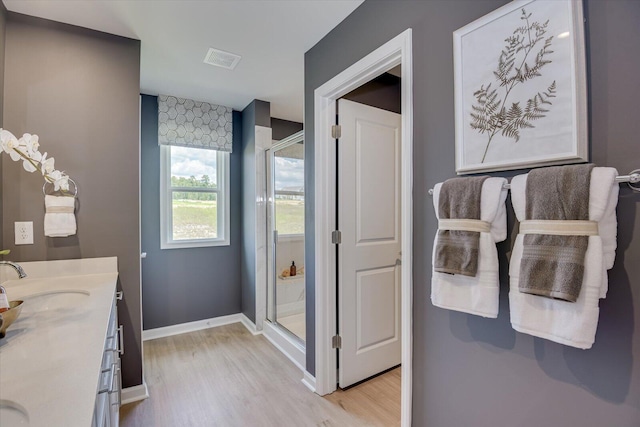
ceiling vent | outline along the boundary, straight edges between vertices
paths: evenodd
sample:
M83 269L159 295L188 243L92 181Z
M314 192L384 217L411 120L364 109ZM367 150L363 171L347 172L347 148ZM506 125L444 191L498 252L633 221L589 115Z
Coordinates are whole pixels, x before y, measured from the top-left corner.
M210 48L205 56L204 63L215 66L231 70L235 69L241 58L241 56L235 54L212 48Z

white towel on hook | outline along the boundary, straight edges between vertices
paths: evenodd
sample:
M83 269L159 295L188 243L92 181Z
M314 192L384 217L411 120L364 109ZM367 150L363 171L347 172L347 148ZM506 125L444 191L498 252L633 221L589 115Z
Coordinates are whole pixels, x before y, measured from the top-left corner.
M499 268L496 243L505 240L507 234L505 201L507 196L507 190L502 187L508 181L503 178L488 178L483 184L481 198L481 209L480 220L491 223L491 232L480 232L478 270L475 277L435 272L432 266L431 298L433 305L443 308L491 318L497 318L499 306ZM433 202L437 218L439 219L438 204L442 183L438 183L434 188L433 197ZM434 256L438 237L437 231L434 241Z
M75 214L75 197L45 195L44 235L50 237L67 237L76 234L77 228Z
M583 349L591 348L594 342L599 315L599 298L605 298L608 288L607 270L612 268L615 258L617 230L616 208L618 200L619 187L615 180L618 172L613 168L596 167L592 170L589 197L589 220L598 222L599 235L589 237L588 247L585 256L585 268L581 290L577 302L569 302L522 293L518 290L520 267L523 250L523 235L519 234L516 239L510 262L510 291L509 295L512 326L515 330L563 344ZM525 219L527 174L514 177L511 181L511 199L516 216L520 222Z

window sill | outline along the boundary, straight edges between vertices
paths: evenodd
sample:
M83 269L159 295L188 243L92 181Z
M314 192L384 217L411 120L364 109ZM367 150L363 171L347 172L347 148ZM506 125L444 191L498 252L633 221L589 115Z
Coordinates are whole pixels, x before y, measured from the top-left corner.
M160 250L171 249L179 249L200 248L209 247L230 246L230 242L227 240L208 240L204 241L183 241L165 242L161 242Z

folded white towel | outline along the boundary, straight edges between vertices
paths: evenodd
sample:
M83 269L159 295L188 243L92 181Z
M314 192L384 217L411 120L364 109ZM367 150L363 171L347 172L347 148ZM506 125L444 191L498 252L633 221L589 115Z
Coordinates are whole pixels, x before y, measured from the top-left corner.
M618 172L612 168L597 167L592 170L589 197L589 220L598 222L599 235L590 237L585 258L585 267L581 291L577 301L572 303L523 293L518 290L520 267L523 249L523 235L519 234L516 239L510 262L510 291L509 295L512 326L515 330L563 344L584 349L590 348L594 344L599 314L598 300L606 296L608 287L607 272L613 265L615 256L617 229L616 209L618 198L619 187L615 180ZM516 216L520 222L525 219L527 174L514 177L511 181L511 199Z
M52 237L67 237L75 234L77 230L75 214L74 215L75 205L75 197L45 195L45 206L44 229L45 236Z
M505 240L507 234L505 201L508 191L502 187L507 181L503 178L489 178L483 183L481 199L481 211L480 220L490 223L491 227L490 232L480 232L478 270L475 277L442 273L432 271L431 298L433 305L443 308L491 318L496 318L498 314L499 292L499 267L497 254L496 243ZM438 183L434 188L433 199L436 215L439 220L438 209L439 197L442 183ZM434 242L434 256L438 237L437 231Z

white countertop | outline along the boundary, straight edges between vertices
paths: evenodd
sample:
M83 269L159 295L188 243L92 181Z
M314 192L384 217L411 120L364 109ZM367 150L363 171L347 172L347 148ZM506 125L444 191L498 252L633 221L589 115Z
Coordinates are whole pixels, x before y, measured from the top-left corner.
M116 288L117 276L117 257L92 259L20 263L30 277L20 280L11 280L3 282L10 300L25 299L21 316L10 326L4 339L0 339L0 400L9 401L26 410L30 426L44 426L87 427L91 426L109 318ZM72 290L86 293L56 294L51 305L44 307L42 297L31 300L28 296L58 290ZM77 302L69 309L59 307L66 299ZM0 417L0 426L6 427Z

